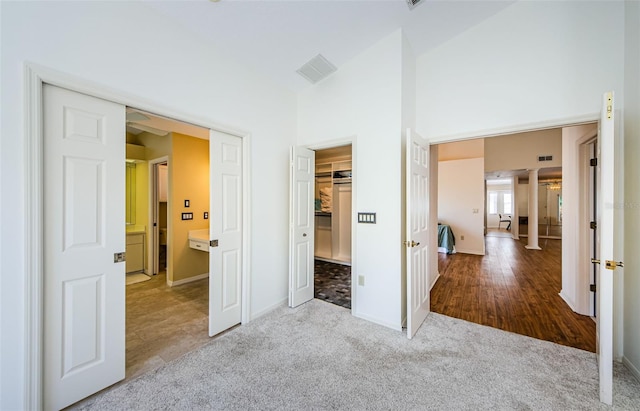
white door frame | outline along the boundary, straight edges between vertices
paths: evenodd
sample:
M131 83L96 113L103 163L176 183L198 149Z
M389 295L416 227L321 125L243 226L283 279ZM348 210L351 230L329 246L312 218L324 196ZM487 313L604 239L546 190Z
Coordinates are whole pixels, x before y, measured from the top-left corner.
M353 218L354 214L357 213L357 183L358 179L357 164L357 136L353 135L342 139L332 140L318 144L304 145L302 147L315 151L348 145L351 145L352 179L352 188L351 211L352 215L351 224L351 311L352 315L357 316L357 279L357 250L356 246L357 242L357 218ZM314 236L315 234L315 226L314 228Z
M227 133L242 138L243 162L243 229L242 316L242 325L250 320L250 235L250 149L251 135L247 132L221 126L209 119L196 117L122 91L32 63L25 63L24 76L25 154L25 286L25 307L26 328L25 332L26 358L24 381L24 401L25 409L43 409L43 294L43 211L44 207L43 184L43 105L42 88L45 83L157 114L203 127Z
M147 255L148 259L149 274L154 275L159 273L158 264L159 266L159 227L154 225L158 220L158 165L165 164L170 167L168 156L163 156L148 161L149 171L149 204L148 219L149 235ZM167 282L171 277L169 273L169 265L167 260L167 273L166 278ZM171 214L169 209L171 208L169 198L167 204L167 214ZM167 226L167 236L170 238L169 234L171 231Z

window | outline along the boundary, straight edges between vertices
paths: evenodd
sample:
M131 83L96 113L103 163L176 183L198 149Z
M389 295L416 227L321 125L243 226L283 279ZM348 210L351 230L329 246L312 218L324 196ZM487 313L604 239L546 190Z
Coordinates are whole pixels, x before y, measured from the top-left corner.
M488 205L489 214L493 214L493 215L497 214L498 206L498 193L496 192L489 192Z
M508 192L507 193L503 193L503 208L502 213L505 214L512 214L512 194Z

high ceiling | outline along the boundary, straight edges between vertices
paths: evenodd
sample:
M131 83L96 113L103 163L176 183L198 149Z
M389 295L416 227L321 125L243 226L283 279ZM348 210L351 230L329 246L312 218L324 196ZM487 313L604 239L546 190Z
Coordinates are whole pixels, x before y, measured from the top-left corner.
M364 50L399 28L403 28L415 54L419 55L434 48L507 7L515 1L448 1L424 0L411 11L404 0L279 0L219 0L164 1L150 0L144 3L151 9L164 15L209 44L212 49L250 67L293 91L298 92L309 86L309 82L296 73L297 69L317 54L321 54L340 69L342 65Z

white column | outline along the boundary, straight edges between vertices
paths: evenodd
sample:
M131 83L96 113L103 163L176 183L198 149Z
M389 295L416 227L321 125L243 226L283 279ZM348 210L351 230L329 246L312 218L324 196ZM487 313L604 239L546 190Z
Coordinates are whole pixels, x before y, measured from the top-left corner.
M541 250L541 249L538 245L538 169L529 170L529 181L528 216L528 245L525 246L526 249Z

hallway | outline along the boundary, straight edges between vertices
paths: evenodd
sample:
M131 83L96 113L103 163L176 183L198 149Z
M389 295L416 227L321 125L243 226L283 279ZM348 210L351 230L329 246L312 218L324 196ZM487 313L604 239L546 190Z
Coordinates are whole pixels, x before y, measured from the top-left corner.
M561 288L561 240L541 240L542 251L525 250L526 240L515 241L509 238L487 236L485 240L486 256L463 254L449 255L438 253L440 277L431 291L431 310L437 313L564 345L595 352L595 323L590 317L577 314L558 296Z

